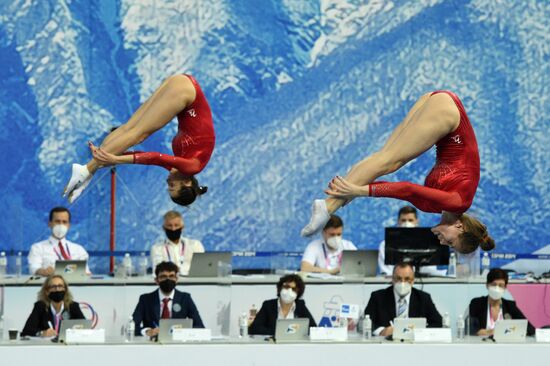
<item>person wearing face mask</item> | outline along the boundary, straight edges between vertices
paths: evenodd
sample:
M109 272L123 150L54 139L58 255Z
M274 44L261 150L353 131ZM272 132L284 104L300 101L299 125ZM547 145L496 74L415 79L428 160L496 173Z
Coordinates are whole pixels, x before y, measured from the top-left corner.
M301 297L303 296L305 289L305 284L300 276L293 274L282 276L277 284L277 298L264 301L260 309L249 328L249 334L274 335L277 321L279 319L309 318L309 327L316 327L316 323Z
M487 336L492 335L497 321L505 319L525 319L525 317L514 301L502 298L506 294L506 290L509 278L507 273L503 269L492 268L487 275L486 284L488 295L472 299L469 305L470 335ZM527 335L535 335L535 328L528 322Z
M164 261L172 262L178 265L182 275L187 275L189 271L191 261L194 253L201 253L205 252L204 247L200 241L181 236L185 227L182 215L176 211L169 211L164 215L163 228L166 238L155 243L152 247L150 253L151 257L151 261L153 268L158 264Z
M141 295L132 316L135 323L135 335L141 335L151 337L157 336L159 332L159 319L183 319L188 318L193 320L193 328L204 328L203 323L198 310L189 293L179 291L175 289L178 279L178 275L179 269L177 265L171 262L161 262L155 268L155 281L159 288L153 292Z
M53 275L56 261L71 260L88 260L89 256L86 250L80 245L67 240L66 237L71 225L71 215L69 210L64 207L55 207L50 211L48 225L51 231L50 237L46 240L35 243L32 245L28 255L29 273L43 276ZM88 267L86 272L90 273Z
M26 322L24 328L21 333L21 336L29 336L52 337L56 336L59 330L61 320L74 319L85 319L78 303L74 301L67 283L61 275L54 275L47 278L43 284L38 294L38 300L34 305L33 309Z
M418 214L416 209L411 206L402 206L398 212L397 226L407 228L417 227L419 224ZM387 276L392 275L394 266L385 264L385 239L379 244L378 257L378 270L380 275ZM438 276L442 276L446 274L446 270L438 270L436 266L422 266L420 269L420 273L428 275Z
M393 328L392 323L394 318L401 317L421 317L426 318L428 327L442 327L442 318L432 300L429 294L423 291L413 288L414 280L414 271L411 263L399 263L394 266L392 278L392 286L384 289L373 292L365 309L364 313L369 315L372 320L373 335L388 336L393 335Z
M344 225L342 219L336 215L332 215L322 231L322 237L309 243L304 252L301 263L301 272L312 272L336 274L340 272L342 256L343 250L357 250L357 247L350 241L342 239Z

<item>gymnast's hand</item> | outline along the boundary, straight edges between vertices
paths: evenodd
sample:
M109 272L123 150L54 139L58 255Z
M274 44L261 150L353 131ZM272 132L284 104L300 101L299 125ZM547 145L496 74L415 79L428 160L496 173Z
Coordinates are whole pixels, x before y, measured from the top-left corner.
M118 159L119 157L113 154L107 152L100 147L96 147L92 142L88 142L89 147L92 153L93 157L97 162L103 166L106 166L115 165L119 163Z
M336 198L347 199L352 199L359 196L364 196L368 195L368 186L363 187L358 185L353 184L347 181L343 178L339 176L334 177L329 184L329 189L324 190L326 194Z

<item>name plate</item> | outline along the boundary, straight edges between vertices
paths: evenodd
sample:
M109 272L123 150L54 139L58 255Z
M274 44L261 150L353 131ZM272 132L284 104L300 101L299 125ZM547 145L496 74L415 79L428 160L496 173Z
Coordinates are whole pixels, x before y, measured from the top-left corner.
M212 340L211 329L193 328L177 328L173 330L172 337L173 341L189 342L208 341Z
M345 341L348 339L348 335L347 328L341 327L310 327L310 341Z
M550 329L536 329L536 335L535 333L536 342L546 343L550 343Z
M68 344L75 343L105 343L105 329L67 329L66 332L65 342Z
M414 337L414 342L419 343L435 343L433 342L442 343L451 343L452 339L451 328L417 328L419 329L414 329L413 333Z

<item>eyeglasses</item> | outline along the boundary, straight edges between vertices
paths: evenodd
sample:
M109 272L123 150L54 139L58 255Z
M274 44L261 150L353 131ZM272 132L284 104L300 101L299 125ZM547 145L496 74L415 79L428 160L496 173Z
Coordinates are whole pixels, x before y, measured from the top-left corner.
M160 282L167 279L176 280L177 280L177 275L173 274L169 275L159 275L158 278L159 282Z
M392 278L394 282L405 282L412 283L414 280L414 278L409 277L405 277L393 276Z
M52 285L48 286L48 289L51 290L64 290L65 288L65 286L63 285Z

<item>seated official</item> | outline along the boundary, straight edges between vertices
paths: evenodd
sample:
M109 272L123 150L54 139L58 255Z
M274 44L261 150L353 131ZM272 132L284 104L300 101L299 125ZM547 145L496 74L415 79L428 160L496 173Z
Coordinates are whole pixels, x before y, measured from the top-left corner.
M189 293L179 291L175 289L178 278L179 269L177 265L171 262L162 262L155 267L155 281L160 288L150 293L141 295L133 314L133 319L136 326L135 335L145 335L151 337L157 336L159 332L159 319L180 319L189 318L193 320L193 328L205 328L198 311Z
M204 253L205 249L201 242L198 240L182 236L185 226L183 217L178 211L168 211L163 218L163 228L166 238L156 242L151 248L150 255L153 268L161 262L165 261L172 262L179 265L181 275L188 275L192 258L194 253Z
M411 263L399 263L394 266L392 278L392 286L372 293L364 313L369 315L372 321L372 327L374 335L388 336L393 334L393 328L390 322L395 318L399 317L406 318L413 318L421 317L427 319L427 327L442 327L442 318L435 306L429 294L423 291L413 288L414 280L414 272Z
M337 274L340 272L342 260L342 252L345 250L357 250L357 247L350 241L342 239L344 225L342 219L336 215L331 215L329 220L322 231L322 238L317 239L309 243L304 252L301 264L301 272L311 272Z
M301 277L294 274L282 276L277 284L277 298L275 299L264 301L261 308L255 317L252 323L249 327L249 334L274 335L277 321L277 319L309 318L309 327L316 327L316 323L304 302L301 298L305 290L305 285Z
M58 275L54 275L47 278L43 284L38 295L38 301L34 303L34 307L25 324L24 328L21 333L21 336L33 336L52 337L58 334L61 321L69 319L85 319L78 303L74 301L68 287L68 285L62 276Z
M486 285L488 292L488 296L479 297L472 299L469 305L470 335L488 336L493 334L496 321L506 319L525 319L525 317L514 301L508 300L502 298L506 291L509 278L507 273L503 269L494 268L487 273ZM535 328L528 322L527 335L535 335Z

